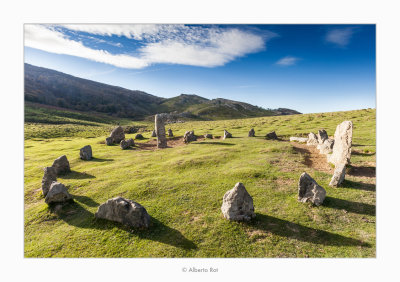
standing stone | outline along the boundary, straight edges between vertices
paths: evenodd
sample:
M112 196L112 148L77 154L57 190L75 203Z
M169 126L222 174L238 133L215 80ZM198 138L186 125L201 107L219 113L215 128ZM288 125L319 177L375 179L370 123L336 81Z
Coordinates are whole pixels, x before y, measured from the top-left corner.
M139 204L131 200L120 197L115 197L117 198L110 199L101 205L99 207L95 215L96 218L100 218L118 222L135 228L148 228L150 221L150 217L145 208Z
M276 131L273 131L271 132L266 135L266 139L275 140L279 139L278 138L275 132Z
M223 139L230 138L232 138L232 134L230 133L226 130L224 130L224 135Z
M165 123L167 119L167 115L165 114L156 114L155 117L155 129L157 137L157 148L166 148L167 146L167 142L165 128Z
M332 139L325 139L325 140L322 144L318 144L317 147L318 150L319 148L320 154L327 154L332 153L332 150L334 146L334 140Z
M45 198L45 202L48 204L52 203L65 202L72 199L72 196L69 194L67 189L64 184L57 182L53 182L51 185L49 190Z
M242 183L238 182L231 190L227 191L223 197L223 203L221 207L222 212L225 218L229 220L238 221L244 221L242 220L248 221L255 217L253 202L252 198L245 188L245 187Z
M186 131L183 138L184 138L184 143L186 143L186 144L193 141L197 141L197 137L195 136L194 131Z
M255 130L252 128L248 133L248 137L255 137Z
M117 126L119 127L114 128L111 133L110 136L112 138L112 142L118 144L123 140L125 139L125 134L123 128L121 126Z
M211 134L206 134L205 133L204 138L209 139L213 139L213 135Z
M135 139L141 140L139 139L144 139L144 138L142 134L136 134Z
M315 145L319 144L318 143L318 140L317 135L311 132L310 134L309 132L307 143L308 146Z
M152 135L151 133L151 137L157 137L156 130L153 130Z
M42 192L44 196L46 196L49 190L52 183L58 180L55 178L57 177L56 170L52 167L45 167L44 170L44 175L42 179Z
M105 140L105 142L107 146L111 146L113 144L113 140L112 137L107 137Z
M290 141L293 142L306 143L308 140L308 138L304 137L290 137Z
M304 172L300 177L298 185L298 201L303 202L310 202L317 206L321 205L325 199L326 193L325 189L318 185L318 184L311 176Z
M80 158L83 160L91 160L92 158L92 149L90 145L87 145L80 149Z
M168 129L168 137L173 137L173 133L171 129Z
M328 135L326 131L323 129L320 130L319 129L317 135L318 143L321 144L327 139L328 139Z
M53 162L52 167L54 167L55 170L57 175L64 174L62 173L67 173L71 171L70 169L70 165L68 160L66 156L67 155L64 155L58 158Z
M334 137L334 145L333 149L332 154L327 156L328 161L336 166L338 166L342 164L346 165L350 163L351 153L352 141L352 137L353 123L350 121L345 121L337 126Z
M125 150L129 148L130 147L134 146L134 140L131 138L127 140L122 140L120 143L120 148L123 150Z
M347 165L342 164L338 166L335 169L334 173L330 182L329 185L330 186L336 187L341 185L345 178L346 166Z

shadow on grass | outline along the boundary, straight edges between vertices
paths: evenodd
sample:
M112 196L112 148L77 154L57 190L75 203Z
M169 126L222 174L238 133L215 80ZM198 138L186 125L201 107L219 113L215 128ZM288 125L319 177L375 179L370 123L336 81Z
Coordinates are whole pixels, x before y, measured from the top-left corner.
M58 178L63 179L91 179L96 177L92 175L84 172L72 171L71 172L58 176Z
M90 212L78 203L76 201L81 202L91 206L95 204L98 205L96 202L89 198L84 196L74 196L75 201L72 201L64 205L61 213L59 213L59 218L68 224L79 228L105 230L115 228L117 228L144 239L160 242L166 244L179 248L188 249L197 249L196 244L186 238L177 230L169 227L151 216L149 229L144 229L134 230L129 227L116 222L109 221L104 219L96 219L93 213ZM55 206L52 206L53 211Z
M99 206L99 203L96 202L89 197L80 195L75 195L71 194L71 195L73 198L75 200L86 205L91 207L95 207Z
M362 241L337 234L304 226L288 221L270 216L265 215L257 213L255 219L249 223L245 223L255 228L270 232L276 235L284 237L291 238L301 241L312 243L325 245L330 246L363 246L370 247L371 245Z
M114 159L105 159L93 157L90 161L91 162L107 162L114 161Z
M345 179L342 184L341 186L345 188L355 189L367 191L376 191L376 185L367 183L359 182L352 181Z
M340 199L327 196L324 201L323 206L327 207L341 210L345 210L348 212L373 216L377 215L376 214L376 209L375 205L368 204Z
M225 143L217 142L210 142L203 141L199 142L195 142L191 144L200 145L204 144L215 145L228 146L232 146L237 144L230 143L227 143L223 142Z
M349 166L349 167L346 172L347 174L352 176L367 177L375 177L376 175L376 167L368 166Z
M355 151L354 152L353 150L352 155L365 156L372 156L376 154L375 152L367 153Z

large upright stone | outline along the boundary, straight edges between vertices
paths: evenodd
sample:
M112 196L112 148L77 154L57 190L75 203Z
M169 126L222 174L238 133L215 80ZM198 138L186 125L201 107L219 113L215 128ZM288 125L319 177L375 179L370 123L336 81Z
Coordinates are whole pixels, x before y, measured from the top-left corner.
M101 205L99 207L95 215L96 218L100 218L118 222L135 228L148 228L150 223L150 217L145 208L139 204L131 200L120 197L115 197L117 198L110 199Z
M266 135L266 139L273 140L277 140L278 138L275 132L276 131L273 131L267 134Z
M224 130L224 134L223 139L230 138L232 138L232 134L230 133L226 130Z
M248 133L248 137L255 137L255 131L253 127Z
M53 162L52 166L55 170L57 175L58 175L70 172L70 165L66 155L63 155L58 158Z
M125 139L125 135L124 130L121 126L117 126L119 127L114 128L111 133L110 136L112 138L112 142L118 144L123 140Z
M321 205L325 199L326 193L325 189L320 186L311 176L304 172L300 177L298 185L298 201L303 202L310 202L317 206Z
M157 148L165 148L167 147L167 143L165 127L165 123L167 120L167 114L156 114L155 117L155 129L157 137Z
M173 133L171 129L168 129L168 137L173 137Z
M327 156L328 161L336 166L343 164L345 165L350 163L351 153L352 141L352 137L353 123L350 121L345 121L337 126L334 137L334 144L332 154Z
M316 145L318 144L318 140L317 135L311 132L310 134L309 132L307 143L307 145L311 146L312 145Z
M319 130L318 131L317 136L318 142L319 144L323 144L326 139L327 141L328 137L328 136L327 132L323 129Z
M226 219L236 221L241 221L245 220L246 221L250 220L255 217L253 202L252 198L245 188L245 187L242 183L238 182L231 190L227 191L223 197L223 203L221 207L221 211Z
M84 147L80 149L80 158L83 160L91 160L92 158L92 149L90 145L88 145L84 146Z
M52 183L48 192L45 198L45 202L48 204L52 203L56 203L65 202L72 199L72 196L69 194L67 189L64 184L57 182L52 182Z
M346 166L347 165L342 164L336 167L333 175L331 180L329 184L329 186L336 187L341 185L345 178Z
M186 144L193 141L196 141L197 139L196 134L195 136L194 131L186 131L183 138L184 138L184 143L186 143Z
M53 168L55 167L45 167L44 170L44 174L42 180L42 192L44 196L46 196L49 190L51 185L53 182L57 181L57 177L56 170Z

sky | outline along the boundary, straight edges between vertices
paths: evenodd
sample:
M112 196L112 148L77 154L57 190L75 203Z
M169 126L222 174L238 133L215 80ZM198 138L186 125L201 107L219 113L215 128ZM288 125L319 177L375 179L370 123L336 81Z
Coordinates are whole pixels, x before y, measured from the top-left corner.
M376 95L375 34L375 25L174 25L82 24L54 25L24 24L24 59L26 63L52 69L76 76L133 90L139 90L161 97L169 98L184 94L195 94L209 99L224 98L245 102L265 108L289 108L305 113L313 113L375 108Z

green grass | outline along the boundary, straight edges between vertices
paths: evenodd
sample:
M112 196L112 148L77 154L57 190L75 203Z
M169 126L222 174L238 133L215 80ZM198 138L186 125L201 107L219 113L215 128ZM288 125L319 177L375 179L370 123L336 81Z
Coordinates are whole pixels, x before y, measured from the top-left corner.
M306 136L309 132L324 128L333 136L336 125L346 119L354 122L353 141L355 153L352 157L352 165L369 166L375 163L375 110L270 117L221 121L202 121L168 125L173 131L175 136L182 136L186 130L194 130L197 135L208 133L221 136L226 128L235 138L224 140L205 140L178 147L152 151L134 149L122 151L118 146L101 145L111 125L99 123L100 131L93 131L93 127L74 124L56 125L76 129L73 134L63 136L64 131L51 125L42 124L36 135L32 133L37 124L25 124L25 257L375 257L376 244L375 203L375 179L359 176L347 176L343 187L333 188L327 186L332 175L306 167L303 155L295 151L289 142L265 140L262 136L273 130L284 139L290 136ZM115 196L122 196L142 204L151 216L151 227L147 230L132 230L117 223L95 219L94 215L99 205ZM71 165L72 172L57 179L68 187L75 200L64 207L58 216L45 204L40 188L43 174L42 167L51 165L53 160L63 154L67 155ZM231 222L224 219L220 210L223 195L239 181L243 183L254 200L256 218L250 223ZM327 198L322 206L315 207L297 202L297 183L300 173L307 171L317 182L327 190ZM79 160L79 149L85 145L91 145L95 159L91 161ZM149 138L154 124L142 122L144 137ZM248 139L247 132L253 127L258 137Z

